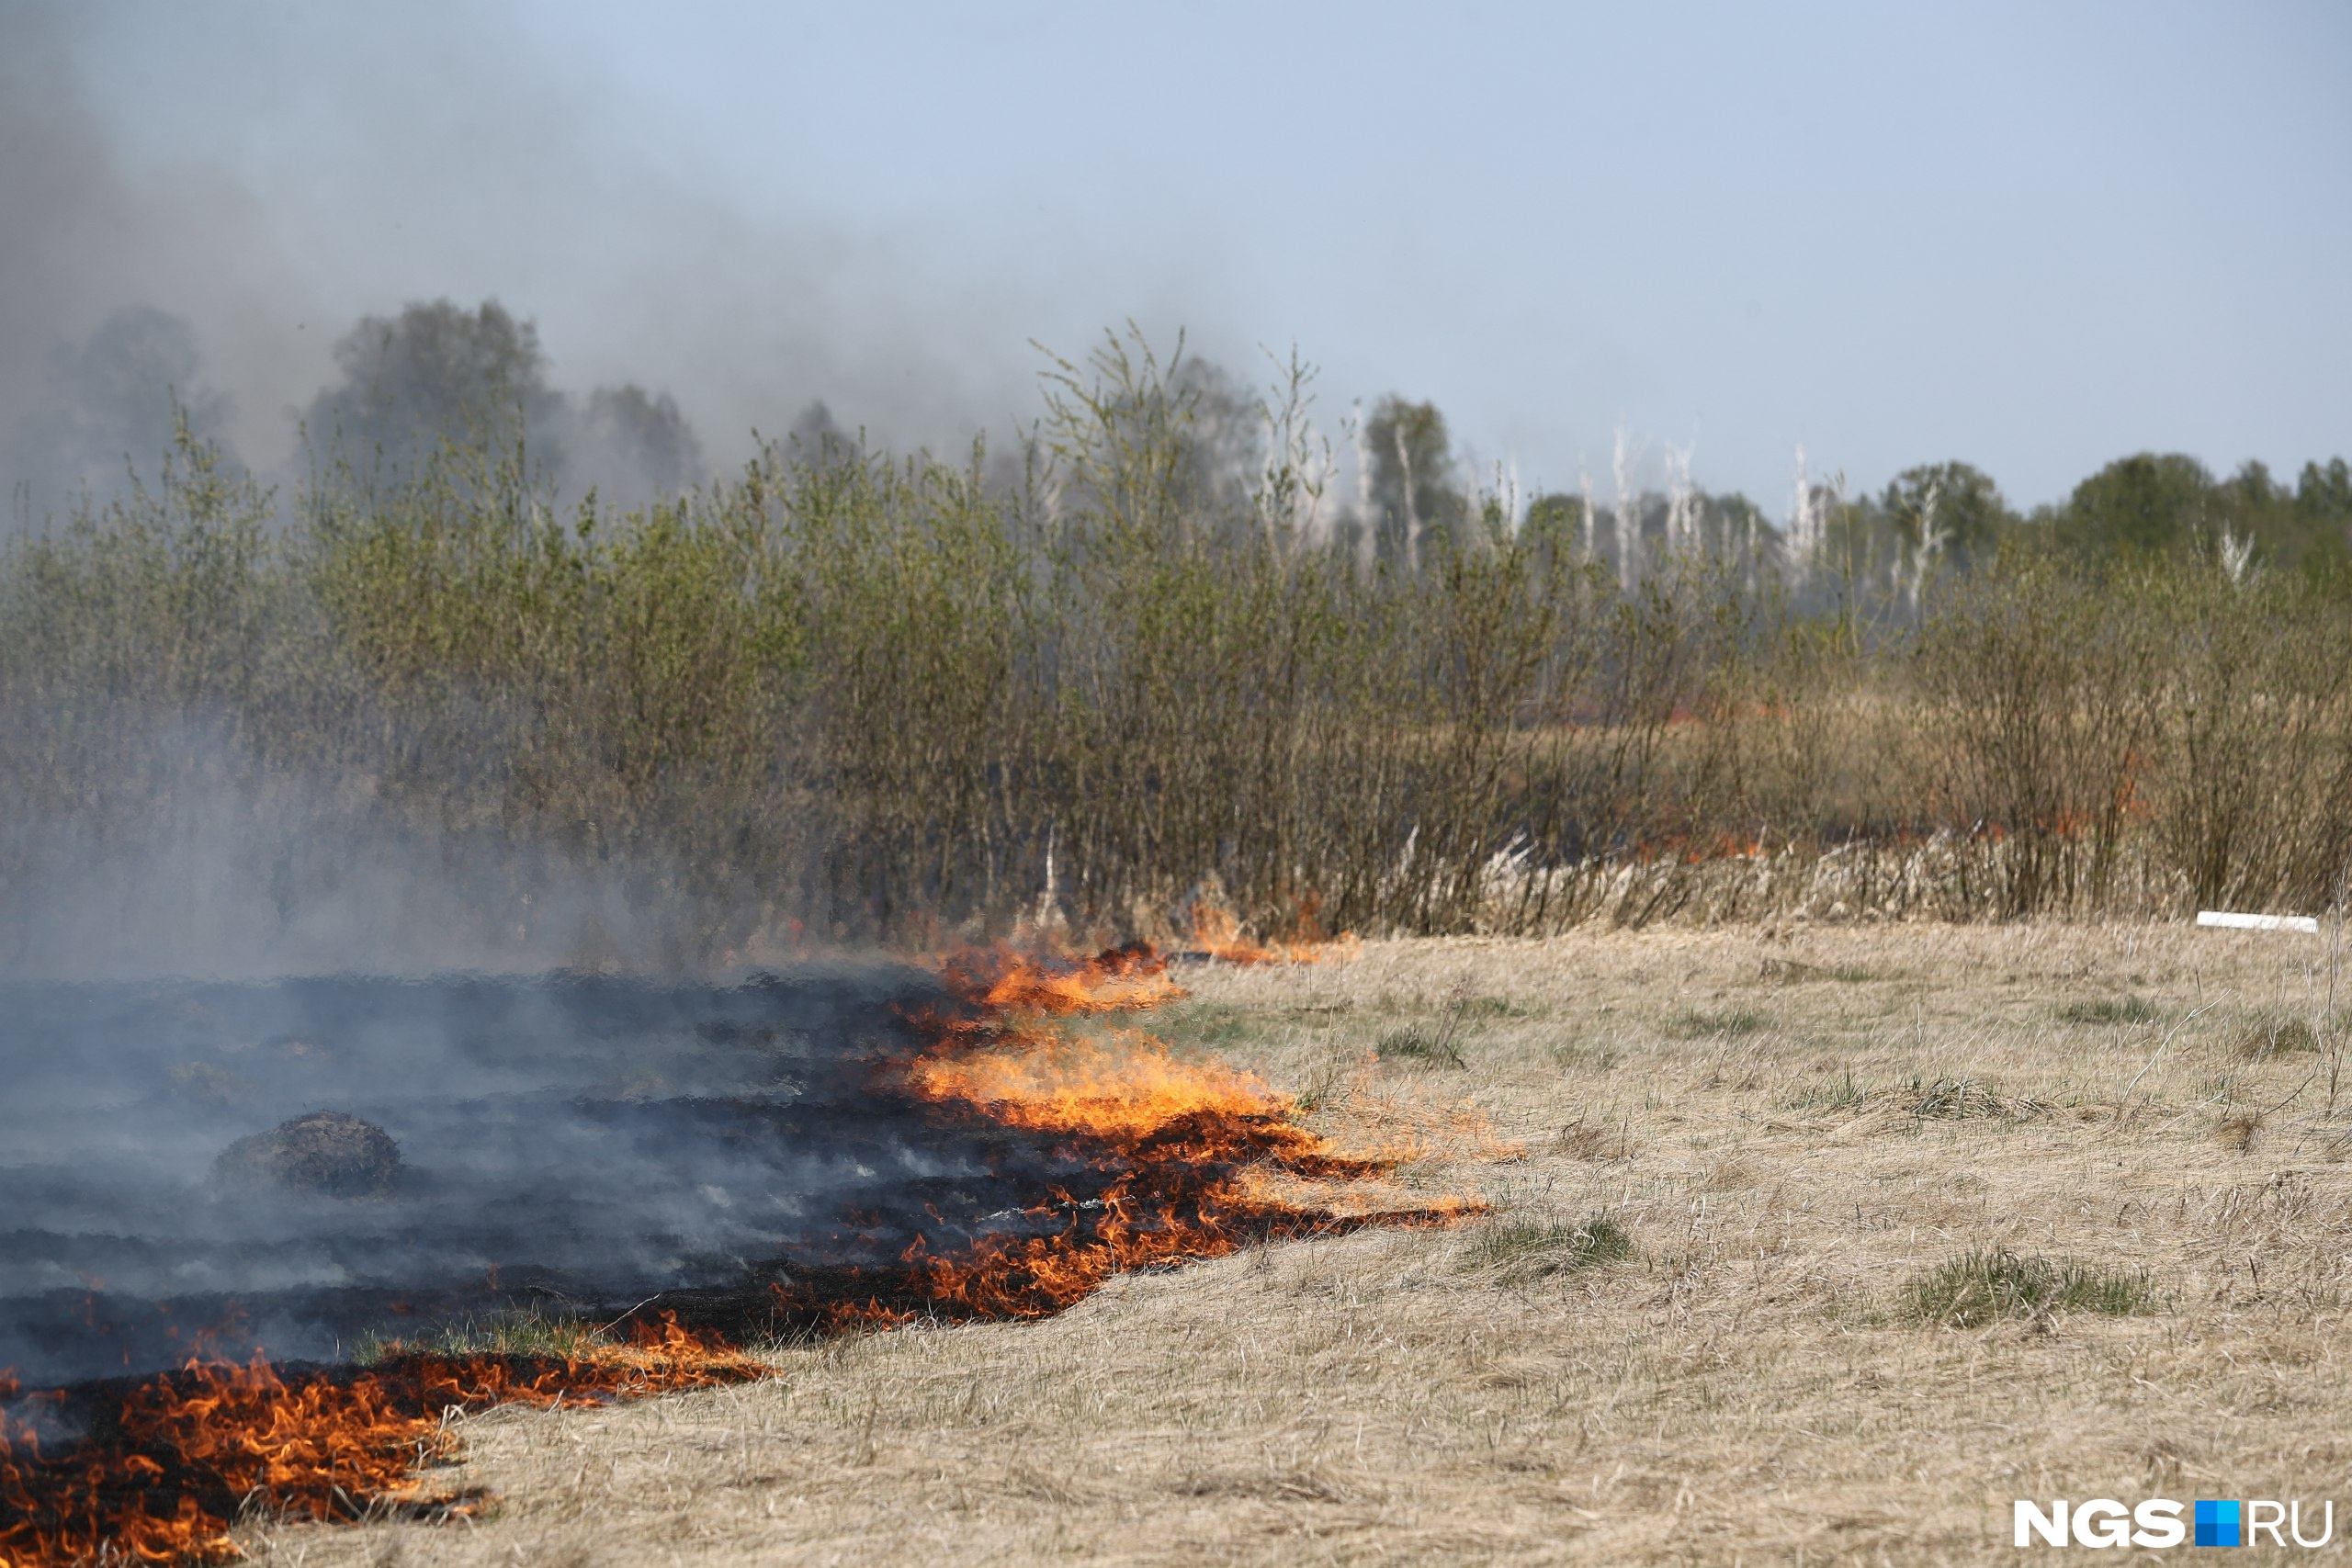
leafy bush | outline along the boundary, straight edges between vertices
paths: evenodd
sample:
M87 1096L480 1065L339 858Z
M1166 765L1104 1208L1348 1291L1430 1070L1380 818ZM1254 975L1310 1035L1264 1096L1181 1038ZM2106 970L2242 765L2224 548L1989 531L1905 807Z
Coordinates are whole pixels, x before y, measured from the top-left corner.
M1049 376L1046 414L1017 482L990 464L773 446L732 479L624 514L586 501L561 514L521 448L452 449L381 485L330 468L288 501L259 491L185 432L153 486L0 553L0 883L38 889L112 856L134 880L152 849L207 813L238 818L250 874L288 922L376 840L465 867L492 921L527 925L560 876L586 873L686 963L734 949L756 931L919 940L1046 918L1132 931L1212 880L1258 934L1550 932L1586 919L1731 919L1817 907L1955 917L2324 904L2352 855L2352 617L2340 584L2239 571L2182 551L2107 567L2013 549L1939 587L1912 555L1876 590L1780 568L1753 519L1713 549L1609 559L1572 498L1512 513L1470 494L1440 528L1385 555L1319 511L1318 467L1291 438L1240 479L1203 468L1196 378L1130 338ZM33 942L43 899L19 898L0 953ZM1272 420L1295 437L1301 381Z

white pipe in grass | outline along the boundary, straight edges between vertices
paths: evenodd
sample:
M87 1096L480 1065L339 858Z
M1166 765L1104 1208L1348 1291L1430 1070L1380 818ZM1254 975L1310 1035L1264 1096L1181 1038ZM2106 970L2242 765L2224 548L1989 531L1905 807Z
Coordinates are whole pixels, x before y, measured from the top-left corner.
M2284 916L2203 910L2197 915L2197 926L2204 927L2267 931L2290 931L2316 935L2320 932L2317 918L2300 916Z

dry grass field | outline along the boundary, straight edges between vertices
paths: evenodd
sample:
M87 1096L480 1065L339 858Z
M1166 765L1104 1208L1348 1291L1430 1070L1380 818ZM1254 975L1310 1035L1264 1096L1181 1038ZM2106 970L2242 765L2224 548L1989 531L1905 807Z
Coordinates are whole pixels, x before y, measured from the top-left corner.
M2009 1560L2012 1497L2298 1497L2351 1502L2352 1072L2335 1077L2346 1022L2323 941L2167 927L1802 927L1369 945L1349 964L1187 973L1193 995L1156 1027L1311 1098L1317 1125L1355 1134L1408 1118L1442 1145L1405 1172L1415 1185L1483 1194L1493 1213L1447 1231L1374 1231L1125 1279L1054 1321L908 1330L778 1351L774 1382L585 1413L495 1412L465 1420L465 1483L492 1487L498 1503L474 1522L248 1529L266 1564L538 1563L1946 1562ZM1468 1102L1523 1150L1515 1157L1443 1108Z

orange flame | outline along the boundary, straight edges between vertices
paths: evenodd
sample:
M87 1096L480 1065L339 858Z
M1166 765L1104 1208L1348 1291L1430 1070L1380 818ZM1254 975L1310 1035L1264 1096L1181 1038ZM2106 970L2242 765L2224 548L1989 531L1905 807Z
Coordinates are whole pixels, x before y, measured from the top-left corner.
M1320 963L1335 957L1352 957L1361 948L1351 932L1329 941L1315 937L1295 942L1259 944L1247 940L1234 913L1220 904L1204 898L1193 903L1191 913L1191 937L1194 949L1211 960L1242 965Z
M1149 1008L1183 998L1183 990L1166 977L1166 962L1148 942L1110 949L1087 959L1060 958L999 949L972 950L949 958L943 965L943 977L955 994L991 1014L1026 1010L1050 1015L1095 1014Z
M1136 1030L1118 1030L1107 1040L1047 1038L1037 1043L922 1058L910 1068L910 1086L922 1099L961 1101L1008 1125L1133 1139L1192 1116L1261 1117L1286 1114L1290 1102L1255 1077L1219 1061L1190 1062L1178 1059L1165 1043Z
M958 954L942 966L962 1014L917 1020L932 1043L899 1067L901 1089L939 1114L1050 1135L1097 1179L1091 1199L1059 1195L1020 1214L1033 1235L989 1234L941 1252L921 1236L866 1291L775 1282L776 1310L837 1330L890 1326L924 1314L1035 1318L1071 1305L1121 1270L1227 1254L1256 1238L1337 1233L1370 1224L1442 1224L1480 1206L1462 1198L1384 1203L1376 1180L1424 1148L1417 1137L1374 1155L1349 1154L1298 1122L1295 1103L1253 1075L1216 1059L1192 1059L1134 1026L1079 1036L1049 1021L1143 1010L1182 997L1159 953L1142 943L1079 959L992 950ZM6 1417L23 1393L0 1375L0 1568L54 1568L91 1561L221 1561L237 1555L228 1527L250 1498L311 1520L349 1517L376 1504L446 1518L479 1506L480 1494L426 1495L413 1472L455 1454L446 1413L506 1403L542 1406L597 1402L763 1377L766 1365L666 1315L660 1328L565 1358L394 1354L373 1368L281 1373L258 1358L248 1365L201 1365L137 1382L84 1438L46 1454L29 1421ZM1308 961L1329 944L1268 949L1242 944L1228 915L1194 927L1212 956L1245 963Z
M635 1342L566 1359L399 1354L361 1373L320 1371L284 1376L259 1358L245 1366L190 1363L178 1373L143 1380L130 1388L105 1434L47 1455L28 1422L0 1427L0 1566L21 1568L100 1560L222 1562L239 1555L228 1529L247 1497L265 1496L279 1511L317 1520L352 1516L370 1502L387 1501L444 1517L469 1510L477 1495L424 1496L409 1478L416 1467L455 1455L446 1413L502 1404L586 1404L763 1376L766 1366L679 1327L673 1315ZM13 1393L14 1383L0 1380L0 1398Z

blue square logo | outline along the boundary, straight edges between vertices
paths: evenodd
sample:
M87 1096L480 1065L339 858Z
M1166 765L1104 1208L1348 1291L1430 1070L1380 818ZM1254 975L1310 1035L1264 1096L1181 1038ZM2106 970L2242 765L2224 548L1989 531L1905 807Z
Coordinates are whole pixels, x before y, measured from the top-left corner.
M2241 1531L2241 1503L2233 1500L2197 1500L2194 1505L2194 1544L2200 1547L2218 1546L2234 1547L2243 1544Z

